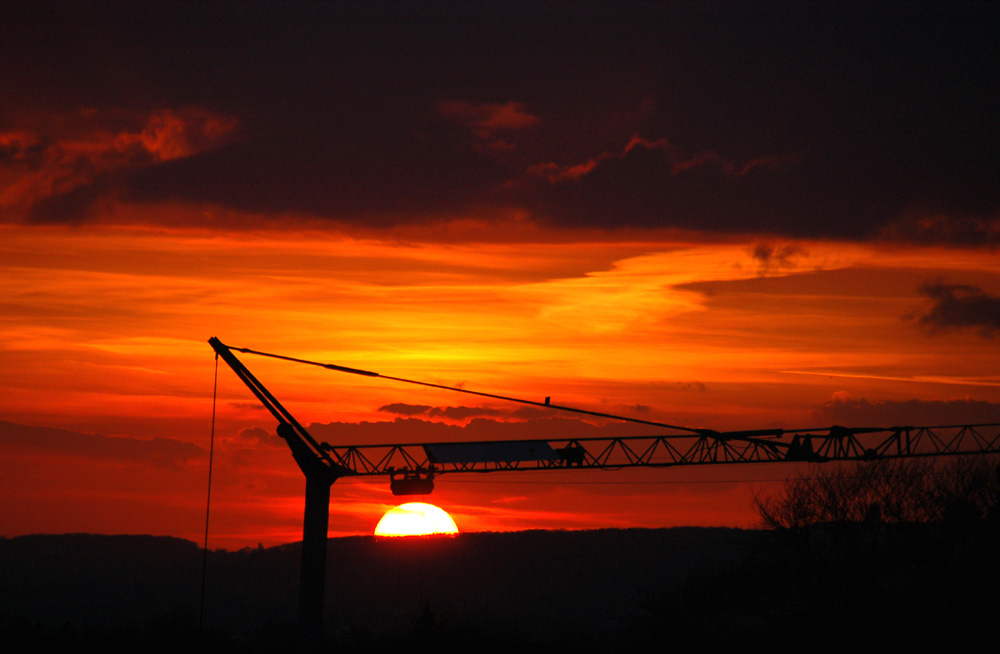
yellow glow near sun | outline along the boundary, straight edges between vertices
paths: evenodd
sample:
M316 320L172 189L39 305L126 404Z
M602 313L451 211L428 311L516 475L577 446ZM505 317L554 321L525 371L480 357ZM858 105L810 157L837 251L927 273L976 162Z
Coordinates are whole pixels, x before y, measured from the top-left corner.
M454 520L443 510L433 505L424 503L407 503L391 509L382 517L375 529L375 535L391 537L442 534L457 534L458 530Z

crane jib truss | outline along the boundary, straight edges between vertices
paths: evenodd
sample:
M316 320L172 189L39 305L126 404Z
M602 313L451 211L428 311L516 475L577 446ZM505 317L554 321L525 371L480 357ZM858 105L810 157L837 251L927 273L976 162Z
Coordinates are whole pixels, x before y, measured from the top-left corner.
M539 402L389 376L365 370L224 345L215 338L209 341L278 420L283 435L301 465L318 463L339 478L349 476L389 476L408 481L441 474L566 469L615 469L619 468L793 462L859 461L889 458L1000 453L1000 423L925 426L857 427L834 426L821 428L748 430L722 432L700 428L691 428L556 405L549 401ZM449 443L333 445L316 441L236 358L231 350L321 367L334 371L413 384L668 429L669 433L641 436L575 438L569 437L515 441L489 442L489 452L482 452L483 441L465 442L467 456L443 459L434 452ZM527 455L518 444L538 443L539 456ZM289 441L292 431L299 436ZM401 483L394 490L406 489Z
M427 472L436 474L567 469L614 469L638 467L794 462L860 461L888 458L1000 453L1000 424L975 424L947 426L856 429L839 427L777 433L769 440L759 437L745 437L735 433L577 438L556 438L543 441L555 455L535 458L503 455L503 448L497 448L496 456L469 457L463 460L442 461L433 454L437 444L405 444L337 446L321 442L320 446L345 472L345 476L370 476L408 474ZM511 445L535 441L508 441Z

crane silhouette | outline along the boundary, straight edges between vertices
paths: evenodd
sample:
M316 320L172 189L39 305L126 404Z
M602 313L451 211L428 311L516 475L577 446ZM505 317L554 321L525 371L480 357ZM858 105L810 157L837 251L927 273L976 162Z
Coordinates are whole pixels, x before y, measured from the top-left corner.
M318 651L322 641L330 491L333 483L342 477L387 476L394 495L423 495L432 493L436 476L458 473L601 469L793 462L855 461L953 455L991 454L1000 452L1000 423L930 426L858 427L831 426L819 428L719 431L681 426L552 404L550 396L540 402L385 375L365 370L225 345L214 336L209 343L277 421L277 435L284 439L306 479L300 587L300 637L305 651ZM332 445L317 441L235 355L233 351L326 368L333 371L456 392L648 426L666 431L646 436L579 438L564 435L545 439L408 444L358 445Z

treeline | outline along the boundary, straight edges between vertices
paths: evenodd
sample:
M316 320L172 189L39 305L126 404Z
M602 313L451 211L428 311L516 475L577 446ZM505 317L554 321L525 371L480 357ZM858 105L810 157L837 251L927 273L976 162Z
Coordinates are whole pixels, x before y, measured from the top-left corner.
M758 643L772 647L801 647L804 643L824 651L858 646L891 647L970 647L991 635L997 606L992 596L1000 578L1000 566L996 554L1000 545L1000 471L993 457L881 460L848 466L828 464L813 467L772 495L754 499L764 529L742 563L722 573L710 573L686 585L680 593L664 593L659 611L664 630L685 634L687 644L732 647Z

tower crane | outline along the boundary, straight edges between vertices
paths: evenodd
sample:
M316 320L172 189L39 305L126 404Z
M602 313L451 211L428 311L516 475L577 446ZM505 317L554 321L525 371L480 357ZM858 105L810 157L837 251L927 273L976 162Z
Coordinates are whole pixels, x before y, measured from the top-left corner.
M306 651L316 651L321 643L330 494L331 485L341 477L387 476L394 495L419 495L432 493L435 478L443 474L524 471L603 469L790 462L859 461L896 458L1000 453L1000 423L932 426L840 427L727 431L693 428L552 404L550 396L540 402L401 378L334 364L318 362L227 345L214 336L208 342L278 422L276 433L285 441L306 479L300 588L300 631ZM408 444L358 445L332 445L317 441L247 368L233 352L263 356L355 375L423 386L642 425L658 430L649 436L578 438L563 435L545 439Z

